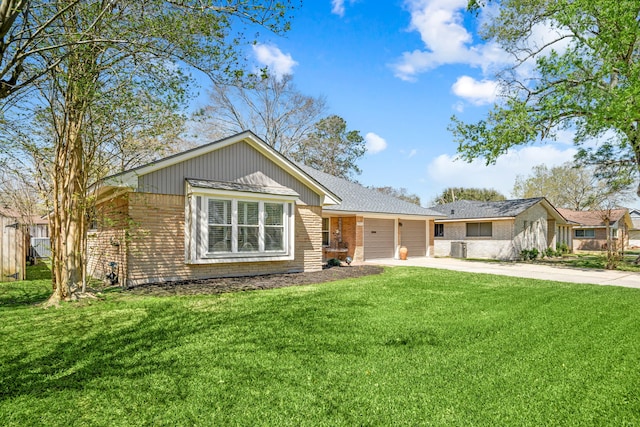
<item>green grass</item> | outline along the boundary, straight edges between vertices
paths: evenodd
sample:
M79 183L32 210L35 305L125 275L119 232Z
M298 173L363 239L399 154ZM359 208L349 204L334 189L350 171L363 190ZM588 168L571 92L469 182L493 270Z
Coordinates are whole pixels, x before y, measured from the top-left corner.
M143 297L122 293L107 294L103 300L66 304L61 308L44 310L32 304L46 297L46 287L38 281L0 287L0 294L14 294L22 286L18 296L0 298L0 420L2 425L172 425L290 425L294 426L411 425L640 425L640 291L634 289L568 284L439 270L396 267L378 276L310 286L211 296Z
M580 252L582 253L570 254L565 255L561 258L546 258L537 260L534 262L558 265L563 265L576 268L605 269L607 263L605 254L601 252ZM640 251L626 251L623 258L618 265L616 270L634 272L640 272L640 266L634 262L640 254Z

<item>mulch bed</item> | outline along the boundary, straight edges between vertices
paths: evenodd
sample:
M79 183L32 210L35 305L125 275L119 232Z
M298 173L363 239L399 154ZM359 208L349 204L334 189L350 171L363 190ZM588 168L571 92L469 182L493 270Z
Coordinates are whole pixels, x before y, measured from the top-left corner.
M177 281L138 285L125 290L129 293L144 295L186 295L213 294L270 289L293 286L314 284L378 274L384 271L383 267L370 265L360 265L358 266L346 266L327 268L317 272L281 274L275 274L255 276L207 279L183 281Z

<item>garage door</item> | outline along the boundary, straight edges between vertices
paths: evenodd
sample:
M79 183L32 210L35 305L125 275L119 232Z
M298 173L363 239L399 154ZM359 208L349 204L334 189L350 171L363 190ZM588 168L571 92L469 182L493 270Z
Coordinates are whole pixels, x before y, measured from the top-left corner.
M393 258L394 254L394 220L378 219L369 219L365 218L364 225L364 259L389 258Z
M426 238L427 234L426 227L426 221L416 220L402 220L401 235L401 244L408 248L408 257L422 257L426 256L426 250L427 242Z

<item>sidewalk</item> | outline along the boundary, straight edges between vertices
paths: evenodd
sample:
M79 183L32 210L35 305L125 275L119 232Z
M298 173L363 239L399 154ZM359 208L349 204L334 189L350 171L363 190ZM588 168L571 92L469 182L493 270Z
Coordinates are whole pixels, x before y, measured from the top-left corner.
M372 264L390 266L413 266L452 270L464 272L481 273L564 282L618 286L640 289L640 273L619 271L558 267L546 265L509 262L491 262L471 261L449 258L432 258L424 257L410 258L404 261L393 259L382 259L366 261L365 264Z

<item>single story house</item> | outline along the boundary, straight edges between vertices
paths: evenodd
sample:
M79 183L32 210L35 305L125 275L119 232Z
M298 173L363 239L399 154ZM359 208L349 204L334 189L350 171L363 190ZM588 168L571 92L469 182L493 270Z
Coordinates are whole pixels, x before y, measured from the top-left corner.
M349 257L356 261L371 259L398 258L401 246L407 249L407 257L423 257L433 255L434 243L433 230L435 218L444 217L440 213L400 199L386 195L378 191L314 169L304 165L297 165L304 171L327 188L341 199L341 203L324 206L322 212L322 235L324 259L335 258L343 260Z
M104 179L95 189L96 199L95 219L88 235L88 274L101 279L114 272L120 283L130 285L160 281L322 270L323 258L351 256L355 261L379 257L392 257L399 243L410 244L415 255L429 253L429 230L433 228L433 212L376 192L343 180L333 180L328 176L290 161L251 132L246 132L192 149ZM399 231L406 220L409 229L420 229L415 242ZM343 204L343 210L332 210ZM336 253L329 252L333 244ZM351 195L357 200L349 203Z
M542 252L548 248L556 249L556 244L566 243L571 248L571 226L563 216L544 197L536 198L484 202L463 200L434 206L430 208L447 216L443 218L435 218L435 256L446 256L511 260L519 258L522 250L537 249Z
M629 243L629 230L633 228L633 224L631 218L627 209L580 211L559 208L558 211L568 220L574 223L573 230L573 250L606 250L607 244L607 227L606 220L608 219L611 238L618 244L623 244L622 248L626 248Z
M629 213L632 223L632 227L629 231L629 247L635 249L640 247L640 209L630 209Z

